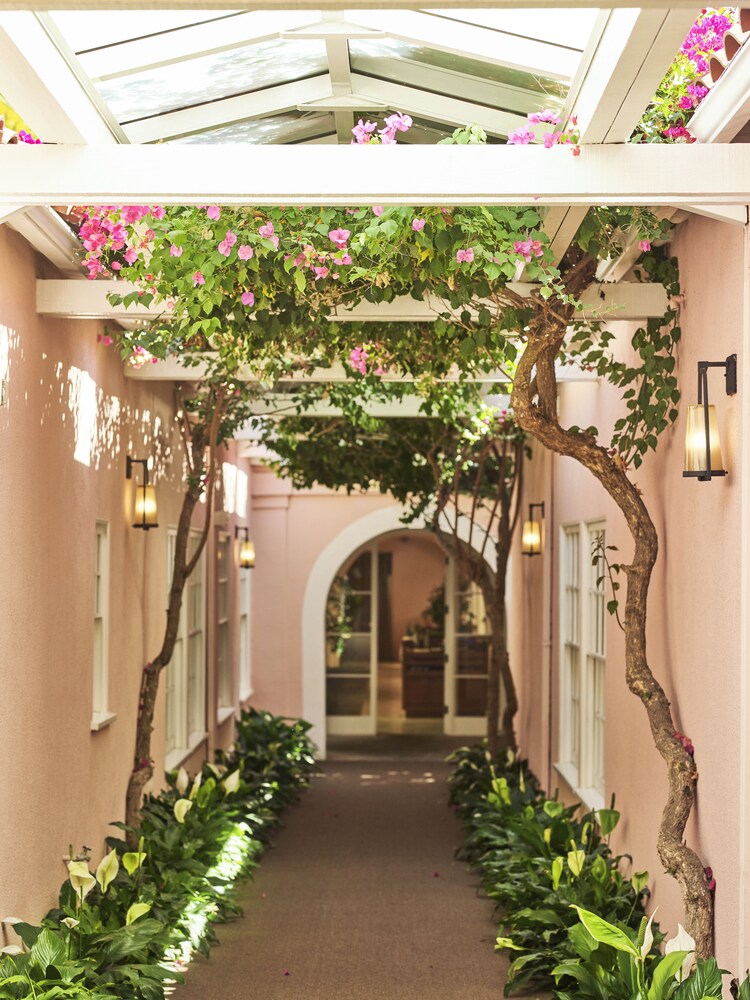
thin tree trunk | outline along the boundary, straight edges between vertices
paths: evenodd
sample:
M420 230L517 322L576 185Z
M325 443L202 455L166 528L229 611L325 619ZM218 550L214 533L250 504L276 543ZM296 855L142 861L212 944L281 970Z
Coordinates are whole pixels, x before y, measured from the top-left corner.
M713 899L700 858L682 839L695 798L695 790L698 774L694 759L676 738L676 731L668 699L647 664L646 622L649 585L658 550L658 540L655 528L639 491L616 460L588 434L564 430L557 419L557 384L553 365L565 335L565 323L544 313L544 305L539 302L540 314L529 330L527 346L519 362L513 386L512 403L518 424L551 451L573 458L591 471L622 511L634 543L633 561L624 568L627 584L624 623L627 686L644 704L655 745L666 764L669 789L659 828L657 850L663 866L680 884L685 912L685 927L695 940L698 956L709 957L713 952Z
M211 521L218 431L223 412L224 392L221 388L217 391L211 390L213 397L209 424L199 422L191 429L189 445L191 469L183 499L175 541L175 552L164 636L160 651L153 661L145 665L142 676L136 730L134 761L126 793L125 823L134 830L140 825L140 813L144 788L153 775L153 761L151 757L151 734L161 671L170 663L177 637L184 589L187 580L197 564L208 537ZM188 548L192 515L205 489L207 499L204 528L192 558L188 561ZM128 840L132 847L137 843L137 835L130 830ZM208 462L205 454L207 446L209 450Z

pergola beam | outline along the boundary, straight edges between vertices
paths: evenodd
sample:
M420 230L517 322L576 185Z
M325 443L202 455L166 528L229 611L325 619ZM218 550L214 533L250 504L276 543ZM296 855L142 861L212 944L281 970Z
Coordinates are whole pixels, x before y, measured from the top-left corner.
M750 146L742 144L720 145L634 144L584 147L580 157L572 157L570 149L505 146L306 147L193 145L188 158L181 146L35 146L20 144L0 146L0 175L3 179L2 203L20 204L171 204L284 205L291 204L345 206L374 204L427 205L577 205L610 204L648 206L710 204L744 205L750 202Z
M112 293L127 294L136 288L124 281L70 281L55 279L37 279L37 312L41 315L72 319L152 320L165 312L161 307L112 306L106 297ZM645 283L597 284L587 289L582 296L586 316L596 311L618 320L644 319L663 315L667 306L666 295L662 285ZM433 299L419 299L403 296L391 302L377 303L361 302L351 309L337 309L335 316L336 321L432 323L442 312L450 311L450 306ZM509 286L519 295L529 295L538 285L518 282Z
M139 10L268 10L311 10L372 9L372 0L346 0L345 4L331 0L128 0L128 9ZM473 8L500 9L549 8L551 0L472 0L467 6ZM49 0L0 0L0 10L49 10ZM55 10L101 10L107 7L99 0L55 0ZM384 0L378 4L378 9L422 9L417 0ZM557 0L556 7L574 9L591 7L591 0ZM632 6L632 0L597 0L596 7L610 9ZM676 9L687 9L697 13L695 0L671 0L670 6ZM430 9L457 8L456 0L430 0ZM663 9L664 0L640 0L639 6L644 9ZM111 7L119 6L112 2Z

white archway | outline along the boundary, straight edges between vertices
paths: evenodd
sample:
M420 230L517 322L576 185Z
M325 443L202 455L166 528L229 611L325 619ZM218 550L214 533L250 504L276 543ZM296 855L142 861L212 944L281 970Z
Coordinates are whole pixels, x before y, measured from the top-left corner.
M395 531L424 529L427 525L422 518L406 525L402 520L407 508L394 504L382 508L360 518L346 527L332 539L316 560L307 582L302 609L302 690L303 717L312 724L311 736L319 748L319 757L325 760L327 739L326 726L325 639L325 610L330 588L340 568L354 552L379 536ZM472 535L472 545L477 551L481 551L486 535L484 529L475 525ZM496 562L494 544L488 543L485 547L485 559L494 570ZM459 527L459 536L468 541L469 525L464 520Z

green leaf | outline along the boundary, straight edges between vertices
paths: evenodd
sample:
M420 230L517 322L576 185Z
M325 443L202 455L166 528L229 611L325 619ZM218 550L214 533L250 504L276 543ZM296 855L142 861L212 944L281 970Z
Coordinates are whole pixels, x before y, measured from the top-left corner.
M648 991L647 1000L665 1000L673 993L676 986L675 975L682 965L689 952L683 951L675 951L663 957L654 970L652 976L652 983Z
M620 811L613 809L599 809L597 813L598 820L602 834L605 837L610 835L616 827L620 819ZM614 603L616 607L617 601L608 603Z
M577 905L572 906L578 913L581 921L593 938L601 943L606 944L618 950L629 954L640 960L640 953L631 939L621 930L595 914Z
M294 282L297 289L302 293L305 289L307 284L307 280L305 275L303 271L298 268L294 273Z
M513 943L511 938L498 936L496 940L495 945L496 950L508 949L522 951L526 949Z
M31 949L30 956L31 961L44 971L50 966L55 966L66 958L66 946L63 940L49 928L44 928L39 935L35 943Z

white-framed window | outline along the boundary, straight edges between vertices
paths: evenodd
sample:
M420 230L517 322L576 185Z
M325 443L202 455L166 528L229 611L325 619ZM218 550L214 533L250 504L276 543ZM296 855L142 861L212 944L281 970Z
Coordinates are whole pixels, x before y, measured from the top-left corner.
M95 535L94 578L93 653L93 689L91 731L99 731L117 718L109 709L109 526L107 521L97 521Z
M205 594L205 559L203 553L197 566L189 578L184 592L176 639L172 657L165 671L166 700L165 745L167 771L175 768L206 737L206 701L205 626L206 611ZM167 597L171 587L176 539L176 529L170 528L167 534ZM188 542L188 560L194 555L201 536L200 530L191 530Z
M561 620L562 646L560 692L561 701L560 724L560 762L570 768L569 781L574 785L578 784L579 741L580 735L580 661L581 657L580 640L580 530L578 525L564 527L561 551Z
M218 719L221 723L234 711L231 628L231 597L230 576L233 563L231 539L228 535L221 534L218 538L216 571L216 642L218 701Z
M604 556L606 540L604 521L563 526L562 531L560 574L560 728L558 770L589 806L598 807L604 805L605 777L606 668L606 601Z
M241 702L247 699L253 694L252 683L251 648L250 639L251 603L251 570L241 570L239 577L239 689Z
M205 634L206 620L206 563L204 550L195 569L187 581L186 621L187 629L187 698L188 720L188 748L193 749L206 736L206 716L207 712L206 697L206 638ZM188 548L188 560L192 559L197 549L201 536L201 530L191 530Z

